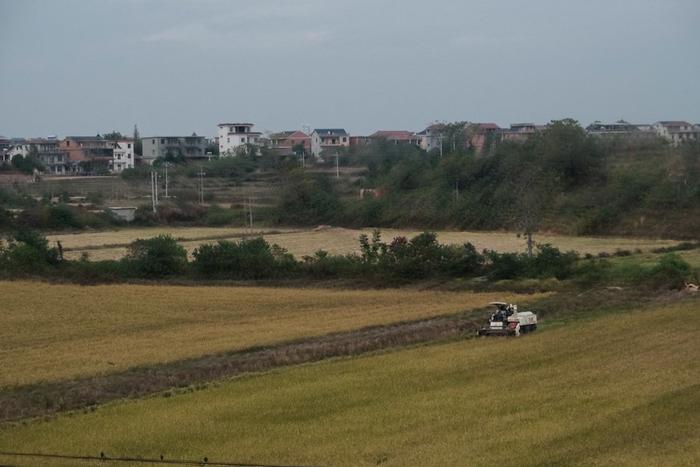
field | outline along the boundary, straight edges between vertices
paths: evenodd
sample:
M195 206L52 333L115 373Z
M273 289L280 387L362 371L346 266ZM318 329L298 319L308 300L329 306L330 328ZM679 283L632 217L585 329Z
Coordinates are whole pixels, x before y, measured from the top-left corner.
M253 232L243 228L162 228L128 229L95 233L62 234L48 236L52 242L59 241L67 250L66 257L77 260L83 252L87 252L91 260L120 259L125 254L127 244L138 238L147 238L163 233L169 233L178 239L190 252L204 242L211 242L217 239L236 239ZM334 254L345 254L359 251L358 237L362 232L371 235L372 229L359 230L339 228L330 228L318 230L304 230L282 229L274 231L267 229L257 230L271 243L276 243L285 248L298 258L322 249ZM574 250L583 253L613 252L619 249L633 250L640 249L645 251L662 246L668 246L678 243L672 240L598 237L576 237L542 234L535 237L538 243L550 243L565 251ZM480 250L486 248L501 251L525 251L525 240L512 232L486 232L438 231L438 240L443 243L452 244L471 242ZM397 236L413 237L421 231L408 230L384 229L382 233L383 239L388 241Z
M614 313L564 325L556 323L522 339L472 339L306 365L227 381L199 391L111 404L93 411L5 428L0 433L0 450L119 455L196 459L319 465L694 465L700 464L700 410L700 354L698 298L659 304L625 313ZM17 463L17 458L0 458L0 462Z
M481 294L400 290L370 291L244 287L201 287L129 285L82 286L74 285L53 285L35 282L0 282L0 295L4 298L0 319L0 387L18 385L120 371L133 366L165 362L216 352L241 349L369 326L442 315L483 307L491 300L518 299L512 294L485 293Z

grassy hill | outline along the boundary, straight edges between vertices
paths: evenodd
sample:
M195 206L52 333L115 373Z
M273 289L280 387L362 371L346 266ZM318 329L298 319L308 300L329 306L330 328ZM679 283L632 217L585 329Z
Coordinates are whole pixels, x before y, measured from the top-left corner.
M698 297L565 323L561 321L543 325L540 332L518 339L471 339L301 366L224 382L199 391L111 404L92 412L57 417L49 421L9 427L0 430L0 450L98 454L180 458L254 462L341 465L699 465L700 441L696 433L700 420L700 360ZM0 457L0 462L15 463L18 459Z

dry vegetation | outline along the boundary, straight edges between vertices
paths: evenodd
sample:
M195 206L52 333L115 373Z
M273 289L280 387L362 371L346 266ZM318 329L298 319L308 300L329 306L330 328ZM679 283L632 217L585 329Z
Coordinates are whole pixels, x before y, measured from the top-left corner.
M233 239L252 232L243 228L163 228L127 229L110 232L67 234L49 236L51 241L60 240L63 246L72 250L67 253L67 257L77 259L83 251L87 251L91 260L120 259L126 252L126 244L138 238L145 238L164 233L169 233L180 240L189 252L204 242L211 242L214 238ZM262 229L258 231L271 243L276 243L287 249L298 258L304 255L310 255L321 248L333 254L345 254L359 251L358 237L362 232L371 235L372 229L359 230L338 228L319 230L300 230L284 229L274 231ZM673 245L678 242L670 240L598 237L577 237L544 234L535 236L538 243L550 243L564 251L573 250L583 253L613 252L619 249L632 250L636 249L649 250L657 247ZM501 251L525 251L525 240L512 232L473 232L439 231L438 240L443 243L453 244L471 242L480 250L486 248ZM387 229L382 231L383 237L388 240L397 236L411 237L421 232L416 230L403 230Z
M221 351L241 349L299 338L355 329L367 326L448 314L485 306L490 301L498 299L517 299L513 295L397 290L369 291L244 287L201 287L128 285L83 286L22 282L0 282L0 294L3 298L3 309L0 320L0 387L120 371L133 366L172 361Z
M700 439L696 434L700 419L700 360L691 357L700 353L698 299L689 300L552 327L521 339L470 340L422 347L371 356L318 363L237 379L200 391L109 405L92 412L7 428L0 432L0 449L85 454L131 455L135 456L219 460L320 465L699 465ZM17 458L0 458L5 463L16 463Z

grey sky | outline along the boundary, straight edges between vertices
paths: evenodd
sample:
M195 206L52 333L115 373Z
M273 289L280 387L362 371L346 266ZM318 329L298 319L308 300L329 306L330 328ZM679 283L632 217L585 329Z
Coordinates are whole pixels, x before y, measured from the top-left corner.
M315 127L344 127L355 135L381 129L420 129L432 120L494 121L502 125L522 121L544 122L567 115L582 121L627 119L636 123L678 118L700 123L700 0L600 0L398 1L110 0L70 1L0 0L0 134L10 136L93 134L114 129L129 133L136 122L142 134L215 134L217 122L249 120L263 130L300 128L303 123Z

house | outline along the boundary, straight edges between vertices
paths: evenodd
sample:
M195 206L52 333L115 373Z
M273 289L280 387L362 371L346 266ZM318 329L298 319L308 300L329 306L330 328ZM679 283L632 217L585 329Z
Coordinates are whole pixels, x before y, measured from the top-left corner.
M596 121L585 128L589 135L606 138L621 138L638 140L641 139L653 139L657 137L656 133L650 125L642 124L632 124L624 120L619 120L612 123L604 123L600 121Z
M59 144L59 150L65 155L68 162L70 171L74 173L81 173L87 171L95 171L101 168L108 170L111 166L113 155L113 151L112 142L103 138L99 136L66 136Z
M70 162L67 154L60 149L60 141L54 136L46 138L36 138L27 140L20 152L25 156L34 154L44 167L44 173L51 175L64 175L70 171Z
M533 123L514 123L516 124L511 124L509 129L501 129L499 133L502 141L524 142L537 132L545 128L545 125L537 125Z
M250 123L220 123L218 126L218 134L219 154L222 156L228 156L235 155L237 148L248 144L259 145L261 142L261 133L253 130L254 124Z
M379 130L367 137L370 141L385 140L393 144L412 144L418 146L420 145L420 137L413 132L404 130Z
M342 148L349 147L350 143L348 134L344 129L336 128L330 129L314 129L311 135L311 153L318 158L324 151L333 151Z
M674 147L686 142L700 141L700 126L684 121L659 121L654 124L654 130L656 131L657 135L669 141Z
M269 147L275 154L282 155L292 155L296 154L296 148L300 148L303 147L305 154L311 154L311 137L302 131L296 130L289 130L271 134L269 140Z
M207 142L205 137L196 135L194 132L191 136L153 136L142 138L142 153L141 162L145 164L152 165L155 160L159 158L174 157L183 157L187 159L202 159L207 158L206 151Z
M495 141L495 139L500 133L501 129L497 124L489 122L490 123L477 123L467 124L469 137L468 146L474 149L476 155L482 154L487 147L489 142Z
M370 143L371 141L369 137L367 136L350 136L349 139L349 145L350 147L354 147L366 145Z
M120 173L124 170L134 168L135 160L133 139L125 139L123 140L118 140L113 142L113 159L111 165L111 171L114 173Z
M420 132L419 131L416 135L419 141L419 147L428 152L441 147L443 138L443 134L442 133L445 127L445 124L439 123L433 123Z

